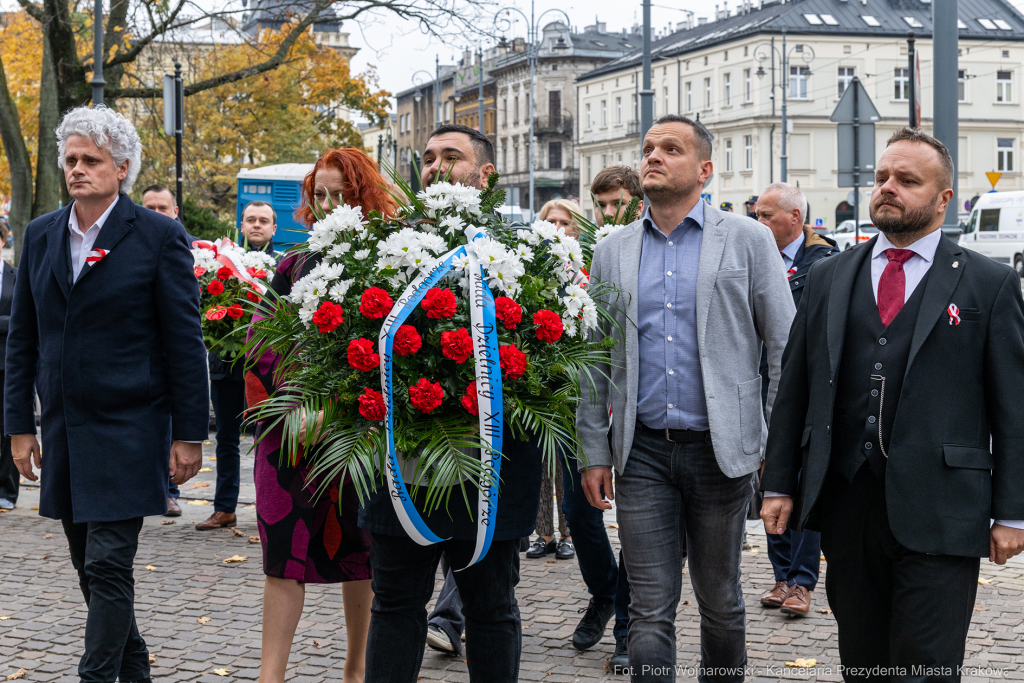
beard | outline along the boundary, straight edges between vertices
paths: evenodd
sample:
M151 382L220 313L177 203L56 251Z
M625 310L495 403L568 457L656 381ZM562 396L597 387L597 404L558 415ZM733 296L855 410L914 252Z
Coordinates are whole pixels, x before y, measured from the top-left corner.
M914 209L908 209L905 205L894 198L883 196L871 204L869 214L874 225L883 233L887 235L906 235L921 232L934 220L935 209L939 196L937 193L929 203ZM893 215L891 211L884 214L878 213L881 206L892 206L900 211L900 215Z
M661 200L672 201L690 194L698 185L696 179L684 178L672 178L663 171L660 176L655 175L650 183L646 182L642 183L642 188L645 194L654 202Z

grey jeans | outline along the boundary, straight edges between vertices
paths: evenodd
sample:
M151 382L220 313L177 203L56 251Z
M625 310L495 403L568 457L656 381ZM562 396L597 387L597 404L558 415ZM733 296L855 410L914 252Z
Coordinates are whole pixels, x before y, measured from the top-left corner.
M745 612L740 579L741 541L747 505L753 490L751 474L736 478L725 477L717 463L710 440L696 443L674 443L638 430L622 475L617 478L616 499L619 532L631 586L628 646L632 682L675 681L676 639L674 623L682 585L683 556L689 555L689 573L701 617L701 669L696 678L701 681L742 681L747 660L745 644Z

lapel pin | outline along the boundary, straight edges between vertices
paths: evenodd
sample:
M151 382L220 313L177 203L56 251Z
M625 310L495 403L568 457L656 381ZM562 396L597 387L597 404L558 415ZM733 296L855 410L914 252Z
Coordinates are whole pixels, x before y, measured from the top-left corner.
M87 254L86 263L90 265L90 266L94 265L103 259L109 252L109 250L99 249L94 249Z
M948 308L947 311L949 315L949 325L960 324L959 310L957 306L951 303Z
M957 268L958 268L959 263L958 261L954 261L952 264L952 268L956 269Z

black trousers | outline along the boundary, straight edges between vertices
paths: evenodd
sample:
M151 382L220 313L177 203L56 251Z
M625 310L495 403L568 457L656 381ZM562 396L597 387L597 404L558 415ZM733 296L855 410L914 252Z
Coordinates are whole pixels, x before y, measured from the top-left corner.
M845 681L959 681L967 635L975 601L980 558L924 554L907 549L894 538L889 525L883 484L865 463L851 484L837 472L830 473L821 495L821 546L827 560L826 593L838 625L839 652Z
M0 415L0 498L16 503L18 497L20 484L20 475L13 460L10 437L4 436L3 421L2 415ZM3 405L3 393L4 371L0 368L0 405Z
M422 547L409 538L374 534L370 554L373 571L372 587L374 594L367 646L365 683L408 683L417 679L424 652L428 622L426 606L433 593L436 570L443 553L455 568L465 567L474 552L474 541L450 540ZM472 567L452 573L461 600L466 634L466 656L470 683L516 683L519 679L519 665L522 648L521 618L515 596L515 587L519 580L519 543L517 539L493 542L487 555Z
M88 610L85 637L85 651L79 663L79 675L82 683L112 683L117 679L125 683L150 677L149 655L146 645L139 632L135 619L133 566L143 519L136 518L122 521L77 523L62 519L73 565L78 572L80 585Z
M211 381L211 398L214 408L217 432L216 461L217 480L214 507L217 512L235 513L240 489L240 435L242 414L245 409L245 382L228 377Z

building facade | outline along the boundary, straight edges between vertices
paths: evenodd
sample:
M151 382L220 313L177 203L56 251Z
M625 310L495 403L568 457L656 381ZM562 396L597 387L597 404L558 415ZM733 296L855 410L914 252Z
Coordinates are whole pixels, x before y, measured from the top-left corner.
M580 172L576 141L578 114L575 82L577 78L611 60L635 50L642 43L639 32L608 33L605 24L599 22L578 32L561 22L552 22L543 27L540 34L534 78L534 103L530 96L530 68L527 45L515 42L508 54L497 62L492 72L496 94L496 140L497 170L502 176L500 185L509 192L508 203L538 210L550 198L578 198ZM529 170L532 158L536 201L529 197ZM533 121L536 149L532 148L530 137L531 117Z
M652 83L655 118L669 112L700 120L714 136L714 174L705 190L711 203L732 202L738 212L743 202L780 177L783 87L788 105L788 182L800 186L808 197L810 220L830 229L852 215L848 187L838 187L836 124L828 120L853 77L860 78L882 119L875 126L876 159L892 132L909 123L910 71L907 52L907 31L916 32L921 79L921 128L932 131L932 80L931 3L914 0L794 0L773 2L746 3L733 12L668 35L652 45ZM985 172L1002 171L998 190L1022 189L1020 148L1024 133L1021 90L1024 55L1024 17L1005 0L977 0L960 4L958 194L961 212L972 197L990 190ZM586 214L594 213L587 188L598 171L614 163L639 167L641 151L639 124L640 54L636 51L581 76L576 83L583 112L578 146L581 162L580 192ZM862 198L869 193L873 178L866 173ZM863 198L861 218L867 218L866 202Z
M437 65L435 71L439 76L432 80L416 83L413 87L397 93L396 98L398 153L398 172L415 188L419 187L419 171L422 167L421 156L429 135L440 124L454 122L454 87L456 68L450 65Z

